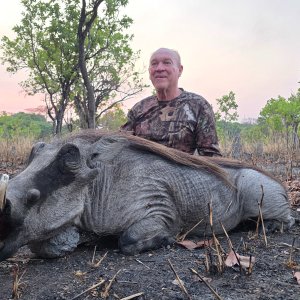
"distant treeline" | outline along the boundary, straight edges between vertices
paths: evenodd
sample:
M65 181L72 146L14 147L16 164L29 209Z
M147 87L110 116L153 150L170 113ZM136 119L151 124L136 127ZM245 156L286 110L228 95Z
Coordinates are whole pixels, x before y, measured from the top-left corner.
M22 112L10 115L3 111L0 116L0 138L9 138L22 136L25 137L32 137L36 139L43 138L43 137L51 135L52 131L52 123L48 122L44 116L37 114L30 114Z

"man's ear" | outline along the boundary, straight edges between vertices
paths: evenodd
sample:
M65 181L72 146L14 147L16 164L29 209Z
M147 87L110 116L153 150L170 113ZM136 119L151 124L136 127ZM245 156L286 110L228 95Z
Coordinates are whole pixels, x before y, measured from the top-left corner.
M183 71L183 66L181 64L179 67L179 77L180 77Z

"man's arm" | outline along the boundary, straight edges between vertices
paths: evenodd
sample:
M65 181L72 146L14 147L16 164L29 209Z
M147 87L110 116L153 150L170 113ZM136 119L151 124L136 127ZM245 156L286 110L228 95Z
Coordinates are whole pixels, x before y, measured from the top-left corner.
M210 156L222 156L221 152L219 147L214 114L212 107L207 103L206 103L201 111L201 116L199 117L199 121L196 130L196 138L197 150L199 155Z
M134 133L134 124L135 124L133 115L131 110L130 110L127 115L127 122L121 126L120 125L120 130L123 131L132 131L130 132Z

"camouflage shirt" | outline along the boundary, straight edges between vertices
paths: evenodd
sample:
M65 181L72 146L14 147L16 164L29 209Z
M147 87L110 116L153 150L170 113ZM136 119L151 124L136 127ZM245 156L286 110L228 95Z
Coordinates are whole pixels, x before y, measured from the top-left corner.
M193 154L197 148L199 155L221 155L219 150L215 124L214 114L211 105L202 97L196 94L188 92L182 90L182 93L176 98L169 101L159 101L156 96L151 96L146 98L135 104L128 114L128 121L121 128L121 130L133 131L133 134L179 150Z

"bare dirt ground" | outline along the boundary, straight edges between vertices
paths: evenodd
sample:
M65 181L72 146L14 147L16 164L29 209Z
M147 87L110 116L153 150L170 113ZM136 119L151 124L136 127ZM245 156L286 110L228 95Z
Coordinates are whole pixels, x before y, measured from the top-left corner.
M168 247L144 253L134 256L125 256L118 251L116 239L104 239L98 243L95 252L95 245L82 245L74 252L64 257L57 259L41 259L34 257L25 246L12 258L0 263L0 299L60 300L67 299L135 299L141 300L156 299L225 299L229 300L250 299L300 299L300 285L294 276L300 269L300 226L298 222L289 232L283 233L278 232L266 235L267 245L263 233L255 238L255 226L241 226L229 234L235 252L251 260L250 268L237 265L230 267L226 267L221 271L216 269L220 266L217 258L214 243L211 247L199 248L190 250L178 244ZM300 178L288 182L290 196L294 211L299 217L300 199ZM222 258L224 261L229 251L228 241L225 236L217 236L223 251ZM206 284L198 277L205 278ZM182 286L178 285L177 275Z

